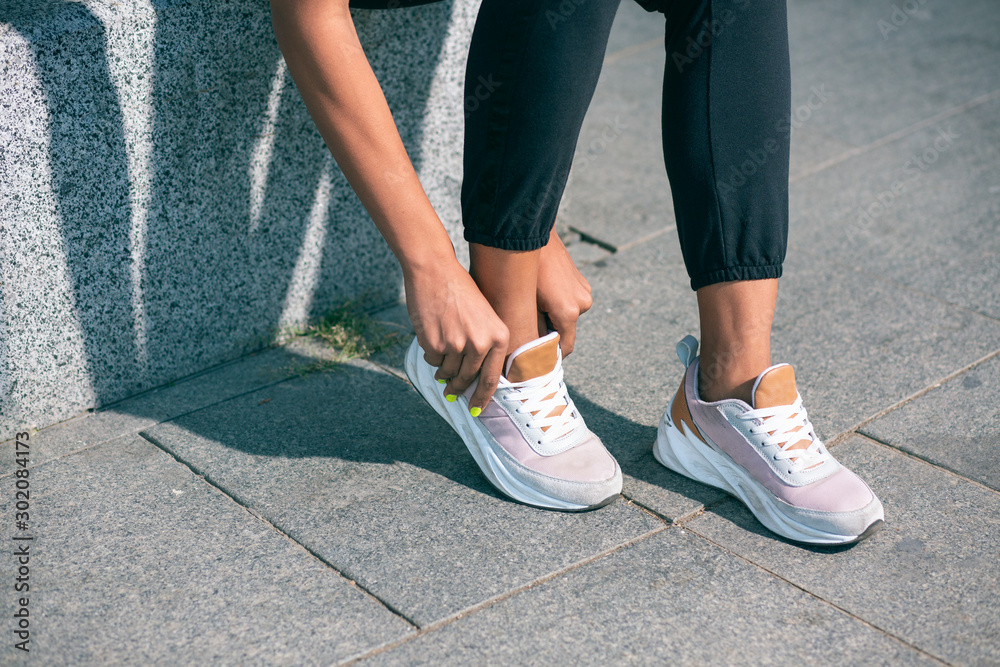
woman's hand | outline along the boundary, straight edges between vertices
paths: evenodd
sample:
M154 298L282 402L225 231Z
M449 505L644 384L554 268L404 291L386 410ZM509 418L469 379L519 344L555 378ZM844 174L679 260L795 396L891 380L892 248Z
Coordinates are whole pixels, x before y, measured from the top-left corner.
M542 249L539 262L537 288L537 302L539 311L546 315L560 335L560 347L565 358L574 350L577 323L579 316L589 310L593 303L590 284L579 271L561 240L553 228L548 244Z
M470 408L485 409L501 378L508 342L508 330L483 295L471 277L453 256L449 260L437 262L434 266L416 269L411 266L404 267L404 279L408 312L419 343L425 352L425 359L430 365L438 367L435 378L447 381L443 389L445 395L461 395L479 376L479 382L469 401Z

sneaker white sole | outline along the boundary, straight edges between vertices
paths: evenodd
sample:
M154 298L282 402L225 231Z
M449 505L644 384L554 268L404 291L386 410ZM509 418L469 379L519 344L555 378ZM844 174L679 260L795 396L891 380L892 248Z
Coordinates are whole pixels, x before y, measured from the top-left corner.
M877 515L861 534L837 534L821 530L803 523L789 514L790 506L778 498L748 473L744 468L699 440L683 422L681 431L670 419L672 401L660 422L656 441L653 447L654 458L668 468L691 479L719 488L741 500L762 524L779 535L797 542L833 545L857 542L873 534L883 523L881 504L877 502Z
M587 505L574 503L548 495L527 485L512 474L504 464L505 460L513 462L513 458L504 451L497 452L493 447L498 447L482 432L483 428L469 412L467 401L461 396L453 403L447 401L442 393L443 386L433 377L434 369L420 358L421 350L417 345L411 345L407 352L404 369L412 385L425 400L456 432L465 444L482 472L492 485L509 497L519 502L546 509L565 511L583 511L599 508L612 502L620 493L615 493L595 504Z

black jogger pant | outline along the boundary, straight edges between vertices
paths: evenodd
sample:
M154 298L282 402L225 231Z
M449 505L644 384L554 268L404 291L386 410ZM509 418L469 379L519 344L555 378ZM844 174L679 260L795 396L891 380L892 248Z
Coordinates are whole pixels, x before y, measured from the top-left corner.
M643 0L640 4L664 13L666 61L663 83L662 140L682 251L693 289L720 282L780 277L787 243L790 116L790 82L786 10L781 0ZM597 83L618 0L483 0L471 45L466 78L466 132L462 202L466 241L509 250L533 250L546 244L568 176L583 119Z

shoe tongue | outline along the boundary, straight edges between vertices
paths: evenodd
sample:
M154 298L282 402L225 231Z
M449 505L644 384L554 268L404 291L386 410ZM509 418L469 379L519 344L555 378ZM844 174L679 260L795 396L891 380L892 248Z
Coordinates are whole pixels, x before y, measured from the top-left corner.
M788 364L781 364L770 367L758 377L752 392L753 408L758 409L790 405L794 403L797 395L797 391L793 367Z
M505 369L505 376L509 381L514 383L523 382L546 374L555 369L558 358L559 333L553 332L548 335L530 342L520 347L509 356Z
M752 393L753 409L770 408L792 405L798 395L793 367L787 363L773 366L759 376ZM807 434L803 434L803 438L788 447L789 450L807 449L813 441ZM794 431L801 431L801 426L794 429Z

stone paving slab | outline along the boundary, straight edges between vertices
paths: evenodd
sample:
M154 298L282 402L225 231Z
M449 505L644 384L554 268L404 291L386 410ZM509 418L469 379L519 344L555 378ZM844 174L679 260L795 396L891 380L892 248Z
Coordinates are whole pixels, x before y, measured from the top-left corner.
M576 514L543 511L508 501L492 489L457 436L406 383L368 364L357 363L285 382L151 428L146 435L421 627L662 527L663 523L621 500L599 511Z
M773 339L773 358L796 365L800 390L821 437L829 439L874 414L1000 347L1000 322L894 286L832 263L792 250L781 286ZM580 320L576 351L566 360L566 379L583 416L619 460L626 475L625 495L669 518L677 519L724 496L669 472L653 459L650 451L659 418L676 390L683 372L674 352L675 343L688 333L699 334L695 298L688 286L674 233L583 269L593 288L594 308Z
M988 361L860 429L861 433L913 454L1000 491L1000 400L1000 356Z
M350 657L411 633L413 628L306 551L252 515L161 450L133 434L38 467L31 471L32 543L30 604L34 630L30 656L34 664L327 664ZM6 581L14 581L15 558L0 559L0 571ZM4 517L13 517L11 494L3 494L0 507ZM0 662L9 665L17 651L6 641Z
M790 141L790 158L789 177L792 182L801 178L818 166L832 159L838 158L854 148L844 142L825 135L821 132L809 127L807 123L793 126ZM793 103L793 111L800 108L804 105L808 106L808 98L811 93L807 90L802 92L793 89L792 97Z
M631 0L623 0L619 6L612 29L607 48L607 56L613 60L617 58L623 50L628 49L657 40L662 40L664 36L664 27L663 20L658 14L645 11L635 2ZM659 50L663 51L660 45Z
M588 241L583 241L581 235L577 233L569 233L568 235L571 239L575 239L575 242L569 243L564 242L569 253L576 266L579 267L608 258L612 253L606 246L602 246Z
M725 503L687 524L687 528L881 629L954 664L996 664L1000 659L1000 600L995 596L1000 579L1000 494L856 435L835 449L836 457L866 480L884 502L887 525L870 539L847 549L808 549L779 540L759 523L737 502Z
M1000 348L1000 322L926 296L812 256L793 248L785 265L785 277L781 282L772 342L772 359L795 364L800 389L811 417L823 437L830 438L963 367Z
M253 390L293 375L302 367L330 355L330 351L305 339L298 339L283 347L269 349L125 400L99 411L89 413L30 434L31 464L36 465L53 460L74 451L130 433L136 433L145 428L179 415ZM13 470L13 440L0 444L0 476L10 475Z
M742 664L937 664L932 659L753 566L681 530L674 528L498 603L482 611L360 663L369 664Z
M1000 162L1000 98L794 184L791 189L790 244L815 253L996 318L1000 317L1000 235L1000 177L995 166Z
M789 27L793 90L803 94L813 86L825 85L833 96L810 114L804 126L851 145L861 146L1000 88L1000 14L993 3L976 0L959 0L945 3L932 0L918 0L911 11L894 16L894 8L902 8L904 3L893 0L850 0L846 2L789 2ZM880 20L889 23L884 38ZM793 93L793 101L801 105L802 100Z

